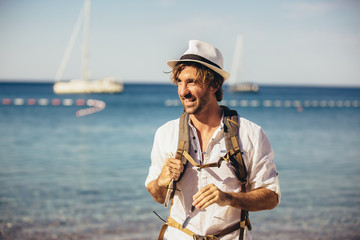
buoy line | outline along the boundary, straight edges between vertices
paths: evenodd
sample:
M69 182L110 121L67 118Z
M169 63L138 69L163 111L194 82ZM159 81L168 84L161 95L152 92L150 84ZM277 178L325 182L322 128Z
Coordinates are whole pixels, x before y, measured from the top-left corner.
M38 99L34 98L13 98L15 99L7 98L3 98L0 105L7 106L5 105L26 106L88 106L88 108L82 109L75 112L76 116L79 117L89 115L103 110L106 106L105 102L100 100L92 99L87 99L89 100L83 99L61 99L57 98L51 99L42 98Z
M264 101L256 100L223 100L220 104L229 106L230 107L262 107L271 108L269 107L280 108L282 107L287 108L352 108L356 108L360 107L359 101L355 100L296 100L262 100ZM168 107L172 107L181 106L180 100L176 99L168 99L164 101L164 105Z

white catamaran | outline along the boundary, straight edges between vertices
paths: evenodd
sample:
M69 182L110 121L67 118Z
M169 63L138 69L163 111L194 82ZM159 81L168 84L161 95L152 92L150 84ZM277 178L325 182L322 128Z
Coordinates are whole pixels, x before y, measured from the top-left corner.
M232 92L258 92L259 88L258 84L247 82L242 82L242 75L241 77L242 71L242 59L241 57L243 45L243 39L242 35L238 35L237 38L235 48L231 71L231 75L229 81L229 90Z
M101 79L93 80L89 80L88 67L88 40L89 36L90 14L90 0L85 0L84 6L80 13L79 17L76 23L72 34L66 50L56 76L55 81L53 88L54 92L58 94L90 93L118 93L123 91L124 87L122 83L113 78L109 77ZM83 27L82 52L82 75L80 79L75 79L68 81L61 81L62 77L70 55L77 36L82 25Z

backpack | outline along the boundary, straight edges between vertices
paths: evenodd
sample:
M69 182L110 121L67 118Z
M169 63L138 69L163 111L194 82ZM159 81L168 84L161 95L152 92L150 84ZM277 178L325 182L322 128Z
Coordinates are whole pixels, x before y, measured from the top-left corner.
M221 106L224 113L224 128L225 142L227 153L218 160L218 162L200 165L195 162L190 155L190 128L188 124L190 115L185 112L180 116L179 129L179 134L178 147L175 156L176 159L180 159L185 168L177 181L170 181L165 202L165 208L167 205L170 198L171 201L171 206L172 206L176 188L176 183L180 181L189 163L200 169L210 167L220 167L223 160L229 162L233 171L241 183L241 191L245 193L246 189L245 186L247 182L247 173L238 142L239 136L239 130L238 115L235 110L231 110L225 106ZM239 239L242 240L244 236L245 225L251 231L251 225L248 216L248 211L241 210L240 222L214 235L200 236L192 232L178 223L170 217L171 207L170 210L168 220L162 227L158 239L162 240L167 226L171 226L180 230L193 237L193 239L217 239L236 230L240 229Z

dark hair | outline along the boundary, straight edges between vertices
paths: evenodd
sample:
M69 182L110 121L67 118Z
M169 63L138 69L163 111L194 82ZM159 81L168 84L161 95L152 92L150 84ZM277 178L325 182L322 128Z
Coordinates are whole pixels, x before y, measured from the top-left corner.
M197 62L193 62L189 61L190 62L180 62L173 68L172 73L170 78L173 84L177 85L178 79L178 77L183 69L188 66L191 66L197 69L197 75L195 79L195 83L206 87L212 87L217 90L215 93L217 101L219 102L222 100L223 96L223 91L222 87L224 80L224 78L219 74L207 67Z

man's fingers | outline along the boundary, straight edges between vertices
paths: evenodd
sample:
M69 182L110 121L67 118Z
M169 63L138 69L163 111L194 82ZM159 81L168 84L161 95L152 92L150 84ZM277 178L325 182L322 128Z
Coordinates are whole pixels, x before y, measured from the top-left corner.
M206 194L206 192L212 192L214 188L217 189L215 185L211 184L208 185L201 189L195 194L193 198L194 198L194 200L200 196L204 194Z
M180 176L183 170L183 166L180 160L178 159L171 158L167 158L163 167L162 174L161 172L162 176L161 178L165 180L167 182L172 179L177 180ZM163 183L164 183L164 181L160 181Z
M174 171L178 172L182 172L182 165L170 165L169 168L171 171L176 172Z
M183 166L182 162L178 159L170 158L169 160L168 158L169 167L171 168L182 172L183 170Z
M176 159L171 158L167 159L167 167L170 173L174 175L174 176L178 178L182 172L183 170L183 165L179 159ZM176 178L175 180L177 180Z
M176 182L180 176L181 172L177 171L170 171L171 176L172 180L173 178Z
M197 204L194 206L198 209L204 209L214 203L216 203L216 196L212 194L210 194L205 197L201 198Z
M211 184L210 184L199 190L193 197L194 200L193 205L198 209L204 209L214 203L217 203L219 200L220 191L219 190L215 185Z

